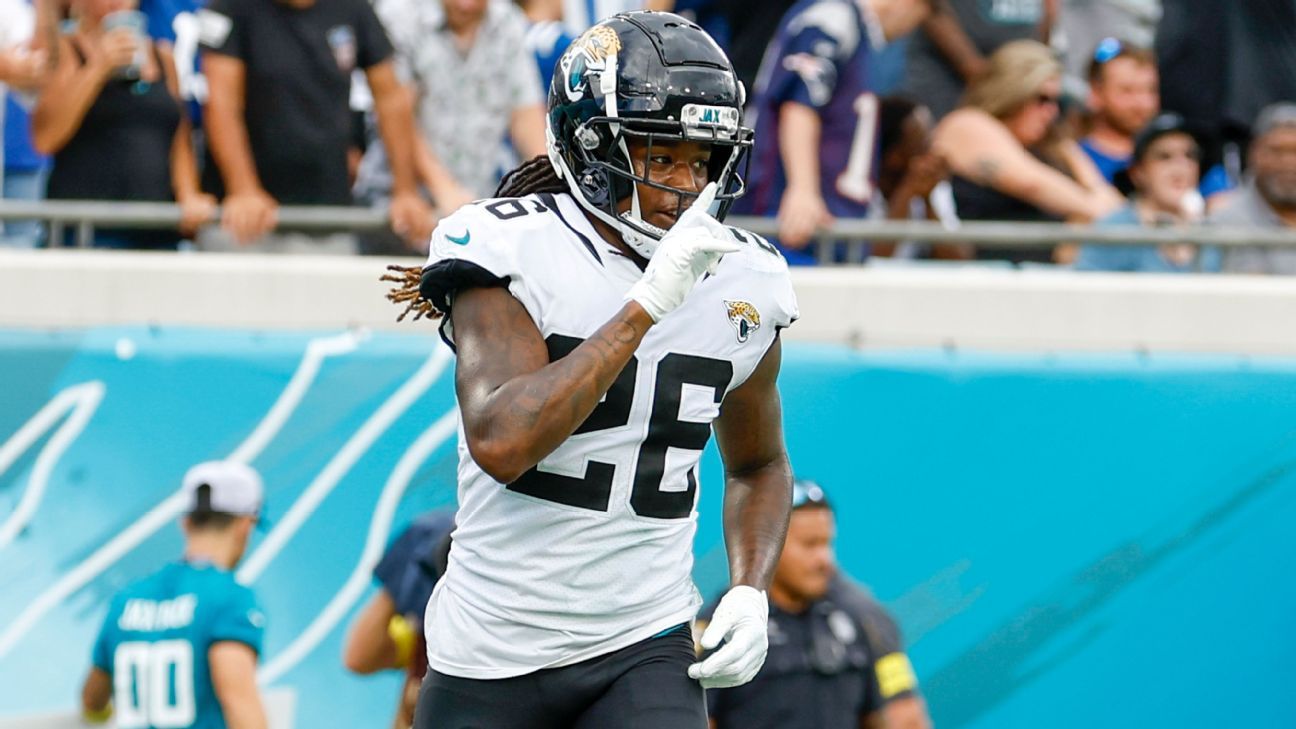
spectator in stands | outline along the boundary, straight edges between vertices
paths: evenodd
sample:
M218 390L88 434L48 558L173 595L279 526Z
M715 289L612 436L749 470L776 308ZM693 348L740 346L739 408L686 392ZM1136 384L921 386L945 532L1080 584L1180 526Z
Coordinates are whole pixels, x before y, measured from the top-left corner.
M672 11L674 7L674 0L562 0L563 9L562 16L567 31L574 39L594 24L617 13L642 10Z
M874 165L878 104L871 90L868 66L871 48L911 32L930 10L929 0L866 0L861 4L846 0L802 0L785 15L768 50L752 107L756 115L756 135L747 194L735 204L734 213L778 216L778 243L791 264L812 264L817 259L806 249L817 229L830 225L836 217L865 217L872 198L876 172Z
M1222 225L1296 229L1296 102L1280 102L1267 107L1260 113L1252 129L1254 137L1249 150L1249 175L1241 189L1236 191L1225 208L1211 217L1211 222ZM1296 274L1296 248L1261 247L1257 248L1232 248L1225 254L1223 269L1235 273Z
M412 724L419 688L427 669L423 613L436 582L446 568L454 519L454 511L440 510L420 516L390 545L374 570L374 576L379 582L379 588L353 621L346 637L343 660L348 670L363 676L385 670L400 669L406 672L394 725L395 729L408 729Z
M961 220L1053 221L1068 220L1087 222L1099 219L1124 204L1124 198L1102 178L1096 167L1080 147L1055 124L1059 111L1061 68L1048 47L1033 41L1014 41L992 54L987 71L969 88L962 107L946 117L934 132L933 149L945 159L953 173L952 187ZM1050 254L978 245L977 258L1050 261Z
M517 4L524 14L528 23L525 39L525 43L536 59L541 80L542 98L546 95L558 60L574 38L565 28L562 21L562 0L516 0Z
M1296 4L1288 0L1163 0L1164 13L1157 30L1155 46L1161 71L1161 95L1164 108L1180 113L1212 144L1248 140L1250 126L1264 106L1296 98Z
M910 40L903 91L929 108L939 120L955 108L966 87L990 69L987 58L1006 43L1023 39L1044 40L1056 14L1056 0L1015 0L1011 2L987 2L983 0L938 0L935 12L923 23L922 29Z
M1089 124L1088 133L1079 144L1109 183L1113 181L1116 174L1129 166L1134 145L1134 136L1155 117L1160 108L1159 81L1154 54L1149 50L1109 37L1100 42L1094 51L1088 74L1090 90L1088 100Z
M188 106L191 120L197 127L201 125L201 103L205 101L206 84L198 65L198 27L197 12L205 4L199 0L140 0L140 9L148 19L148 33L155 40L171 44L179 79L180 94Z
M895 621L867 591L837 572L833 543L836 531L835 515L821 487L811 481L797 480L793 489L793 504L784 548L769 589L769 650L764 666L751 682L741 687L706 691L713 729L813 729L884 726L888 729L928 729L931 725L910 661L904 651ZM703 631L715 606L709 606L699 619L697 629Z
M380 0L377 9L393 39L399 76L408 83L416 104L419 133L417 143L419 165L442 213L449 214L461 204L492 195L500 180L500 148L507 137L523 160L545 153L544 95L535 57L526 45L527 19L514 4L497 0ZM444 182L432 159L437 159L452 181Z
M6 19L0 26L0 121L4 134L4 146L0 154L0 174L3 198L33 200L43 197L46 160L31 148L29 112L8 89L11 85L21 92L35 92L45 81L48 71L46 51L32 49L35 17L32 7L26 0L0 0L0 16ZM0 246L35 247L40 236L40 224L35 221L9 221L4 223Z
M266 729L266 716L256 681L257 661L262 649L265 618L251 589L236 582L233 570L243 556L264 500L260 475L243 463L215 461L196 465L185 474L182 487L189 508L181 523L185 539L183 559L123 589L113 600L94 646L92 667L82 687L82 709L87 719L99 724L115 713L119 727L227 727L231 729Z
M1146 48L1152 48L1157 24L1161 15L1161 0L1062 0L1049 41L1054 48L1061 48L1068 81L1066 87L1069 93L1074 86L1077 96L1083 95L1083 87L1090 71L1094 50L1106 38L1118 32L1122 39L1135 46Z
M409 96L398 81L390 41L367 0L215 0L199 13L203 69L208 82L208 103L203 115L214 164L205 180L210 189L224 190L223 235L204 236L199 245L213 249L247 247L276 227L278 205L349 205L351 196L347 162L352 130L349 96L353 69L362 69L374 98L382 136L387 147L401 152L392 157L393 193L389 211L393 231L411 241L425 241L432 226L431 211L418 192L413 155L415 136ZM258 242L258 249L283 252L353 253L357 246L351 235L312 236L281 234Z
M756 88L759 68L786 12L795 4L796 0L715 0L715 8L723 17L728 27L730 38L726 50L733 64L737 75L749 94Z
M30 112L11 95L6 100L6 108L4 114L3 199L37 201L44 198L49 161L47 156L39 154L32 145ZM0 246L31 248L37 247L43 241L43 224L37 220L10 220L3 223L3 235L0 239Z
M1181 115L1170 113L1159 116L1139 131L1134 141L1131 166L1117 175L1117 183L1121 190L1133 193L1131 203L1100 221L1098 225L1134 225L1157 226L1194 224L1200 220L1204 204L1199 191L1201 149ZM1218 249L1176 244L1163 246L1087 245L1081 248L1074 267L1080 270L1146 272L1217 272L1221 266Z
M59 39L57 62L33 112L32 138L37 151L54 156L47 187L48 199L177 202L182 210L179 231L97 227L93 245L111 248L176 248L181 236L189 236L214 213L214 198L201 192L188 121L181 107L176 70L168 47L151 42L143 32L143 18L134 9L134 0L76 0L72 8L78 20L75 31Z
M876 193L869 209L870 219L909 220L938 220L954 226L957 222L947 166L942 158L932 153L930 148L932 124L931 112L907 97L891 96L881 100L879 119L879 169ZM929 246L909 241L898 243L873 243L871 255L905 259L922 258L961 259L970 257L971 252L968 246L948 245Z

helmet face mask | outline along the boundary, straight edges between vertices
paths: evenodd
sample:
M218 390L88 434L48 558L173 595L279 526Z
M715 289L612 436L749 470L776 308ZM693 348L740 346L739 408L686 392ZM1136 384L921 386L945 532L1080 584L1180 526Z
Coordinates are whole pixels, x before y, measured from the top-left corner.
M753 135L751 129L741 126L743 91L727 58L711 38L695 25L673 14L638 12L617 15L599 23L574 42L561 59L550 90L547 132L550 161L583 208L618 231L633 251L650 258L665 230L643 219L639 190L647 187L677 196L679 216L701 190L677 188L651 177L648 154L686 141L707 145L711 152L706 180L719 186L714 213L721 220L735 199L745 192L743 179ZM643 148L645 157L637 172L631 148Z

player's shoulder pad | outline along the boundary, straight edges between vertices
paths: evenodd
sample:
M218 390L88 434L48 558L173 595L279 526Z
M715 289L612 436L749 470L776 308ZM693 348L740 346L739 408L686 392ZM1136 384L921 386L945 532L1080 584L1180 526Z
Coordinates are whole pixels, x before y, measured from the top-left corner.
M854 53L860 43L860 25L859 12L851 3L840 0L822 0L808 5L792 16L788 23L788 34L793 37L809 32L820 34L837 47L835 55L841 58L847 58Z
M725 226L740 246L740 250L733 258L751 270L775 274L788 272L788 263L776 246L762 236L738 227L725 225Z
M726 226L741 248L736 253L725 255L720 271L752 279L755 284L769 296L769 303L773 305L772 320L776 328L780 329L789 326L799 318L799 307L786 260L776 246L760 235L732 226Z
M429 247L429 256L423 272L420 290L423 296L441 311L448 312L452 293L460 288L495 286L507 286L509 281L520 276L523 268L519 260L524 247L533 247L537 237L533 233L552 223L548 207L533 195L519 198L501 198L480 200L463 206L439 222L433 232Z
M549 208L536 197L528 196L516 198L495 198L479 200L462 206L452 214L440 220L434 230L430 247L429 263L443 257L461 257L465 252L498 249L502 251L514 249L526 231L543 227L547 222Z

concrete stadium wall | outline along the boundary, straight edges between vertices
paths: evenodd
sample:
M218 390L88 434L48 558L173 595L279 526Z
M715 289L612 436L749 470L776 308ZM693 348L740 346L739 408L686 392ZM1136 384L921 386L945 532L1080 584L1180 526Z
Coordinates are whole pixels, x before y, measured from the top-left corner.
M1152 353L994 352L964 348L867 349L789 341L782 384L789 449L798 472L824 483L840 512L839 548L843 568L870 585L900 618L938 727L1291 726L1296 720L1296 653L1289 648L1296 608L1296 530L1296 358ZM338 330L225 329L139 325L59 329L0 327L0 689L0 715L30 715L70 709L110 594L173 557L180 547L174 490L188 464L214 456L246 458L265 474L273 529L257 537L243 570L268 609L265 683L296 695L297 727L386 726L396 694L396 679L346 676L339 661L343 630L371 590L368 569L390 537L419 512L453 504L455 461L449 358L433 336ZM695 576L705 595L716 595L727 579L720 527L721 471L713 448L704 456ZM247 291L230 285L221 292L237 312ZM65 302L76 302L78 286L66 277L58 283ZM216 295L213 289L177 289L177 300ZM327 306L343 283L306 296ZM145 267L138 279L164 285Z
M794 275L803 319L787 331L788 340L845 344L862 348L933 347L1033 351L1166 351L1296 355L1290 322L1296 321L1296 282L1289 278L1099 274L1040 269L1021 271L981 267L928 265L794 270ZM377 281L387 263L417 264L418 260L391 261L367 258L300 258L206 254L162 254L83 251L0 251L0 326L69 327L143 324L291 329L353 327L404 332L420 331L418 325L395 323L396 309L383 298L386 285Z

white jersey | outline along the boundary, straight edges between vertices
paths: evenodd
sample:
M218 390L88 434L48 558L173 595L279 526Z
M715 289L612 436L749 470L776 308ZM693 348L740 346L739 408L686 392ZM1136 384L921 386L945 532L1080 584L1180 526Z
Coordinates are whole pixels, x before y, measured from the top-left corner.
M744 383L772 344L778 331L796 319L798 309L785 262L772 246L753 234L735 231L744 248L725 257L714 275L700 281L681 307L650 329L631 361L584 424L538 466L507 487L494 480L471 459L460 424L457 517L447 570L436 586L425 614L429 665L438 672L467 678L496 679L574 663L614 651L692 619L701 601L691 577L699 460L725 394ZM613 317L642 272L596 233L571 196L544 194L475 202L441 221L434 232L422 290L443 312L453 305L453 291L469 286L502 285L521 302L547 342L551 359L561 358ZM447 315L441 333L453 346L453 332Z

